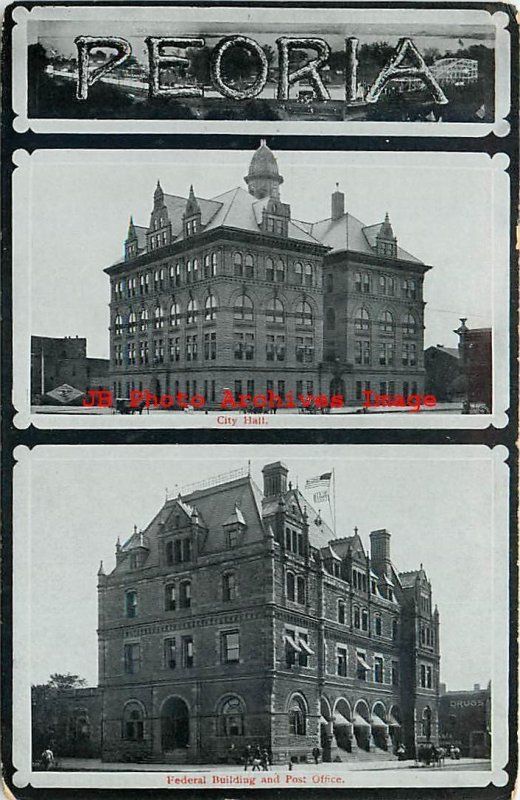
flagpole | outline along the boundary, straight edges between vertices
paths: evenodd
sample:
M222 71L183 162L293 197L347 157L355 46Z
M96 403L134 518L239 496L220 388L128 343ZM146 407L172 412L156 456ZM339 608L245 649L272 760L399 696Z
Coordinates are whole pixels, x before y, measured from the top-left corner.
M333 524L334 534L336 535L336 500L335 477L335 468L333 468L332 473L333 482L332 480L333 488L333 507L334 511L333 518Z

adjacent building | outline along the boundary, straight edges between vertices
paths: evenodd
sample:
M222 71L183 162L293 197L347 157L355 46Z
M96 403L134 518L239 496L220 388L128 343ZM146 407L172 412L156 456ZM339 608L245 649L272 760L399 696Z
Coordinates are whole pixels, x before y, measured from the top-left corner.
M472 690L446 691L442 683L439 704L439 730L440 742L446 747L454 746L459 748L462 756L482 758L489 758L491 750L491 682L485 687L475 684Z
M108 389L109 373L109 359L87 357L87 339L80 337L55 337L31 336L31 402L38 401L49 392L65 384L83 393L91 389Z
M253 156L245 180L247 191L240 186L208 200L197 196L191 186L188 198L166 193L158 181L148 224L140 227L131 218L122 259L105 270L111 282L110 323L110 385L115 396L128 396L131 389L148 389L155 394L202 394L209 405L220 403L224 389L230 389L235 395L264 393L270 389L285 399L288 393L344 393L347 403L360 402L363 388L382 393L422 393L424 386L423 345L423 278L429 267L399 247L388 216L384 221L368 227L345 211L345 198L339 188L332 194L330 216L315 223L293 219L290 205L281 198L282 177L272 151L263 142Z
M99 614L99 686L103 759L189 763L217 763L227 758L232 744L240 754L247 744L260 744L269 749L276 763L308 759L314 746L322 747L324 760L354 760L361 751L389 759L402 742L412 758L418 743L438 740L439 614L432 604L432 590L423 566L412 572L399 572L391 560L389 531L372 530L368 552L357 529L350 535L336 535L290 481L286 467L279 461L264 466L262 490L245 469L217 478L165 502L147 528L116 544L116 566L107 575L102 564L98 576Z

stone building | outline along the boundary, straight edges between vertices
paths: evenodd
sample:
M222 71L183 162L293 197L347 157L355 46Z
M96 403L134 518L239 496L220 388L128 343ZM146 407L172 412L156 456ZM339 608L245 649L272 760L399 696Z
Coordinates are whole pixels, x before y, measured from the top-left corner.
M358 532L338 538L288 479L288 470L280 461L264 466L262 491L245 469L216 479L166 502L144 531L135 531L125 543L116 542L116 566L108 575L101 564L98 577L99 609L99 689L102 699L102 755L103 759L191 763L226 761L232 744L240 754L247 744L261 744L269 749L275 762L307 759L316 745L322 747L324 760L357 758L361 750L388 759L402 741L412 758L417 742L438 741L439 615L432 607L431 587L423 568L399 574L391 560L389 531L371 531L368 554Z
M398 246L388 215L384 222L367 227L344 210L344 196L338 189L332 194L330 217L314 224L293 219L290 204L281 200L280 189L283 179L272 151L263 142L253 156L245 180L248 190L238 187L211 199L198 198L191 186L188 198L165 193L158 181L148 226L139 226L130 221L123 259L105 269L111 281L110 326L111 385L115 396L129 396L131 389L148 389L157 395L182 393L203 395L208 405L221 403L223 390L252 395L272 390L283 398L289 393L343 393L347 403L360 403L363 388L382 393L423 392L423 275L430 268Z
M33 402L62 384L67 384L85 393L89 388L93 389L108 388L109 372L109 359L87 357L87 339L80 337L53 337L31 336L31 398Z
M460 748L462 756L482 758L489 758L491 750L491 682L485 687L481 687L479 683L474 685L472 690L446 691L444 685L440 685L439 714L439 733L441 744L448 748L452 746Z

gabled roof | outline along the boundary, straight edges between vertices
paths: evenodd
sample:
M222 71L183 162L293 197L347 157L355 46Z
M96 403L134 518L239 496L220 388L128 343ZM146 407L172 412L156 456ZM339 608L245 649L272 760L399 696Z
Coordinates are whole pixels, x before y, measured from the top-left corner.
M166 206L173 236L182 238L183 232L183 218L189 198L164 193L164 205ZM201 225L206 226L211 219L215 216L221 205L220 203L214 200L208 200L204 198L195 197L201 212Z
M312 235L330 248L332 252L352 251L374 255L376 244L376 238L384 222L367 226L348 212L337 219L330 218L311 224L311 231ZM403 260L420 264L424 262L397 246L397 258Z
M134 228L137 238L137 244L139 250L146 248L146 234L148 229L146 227L134 224Z
M400 572L398 575L402 586L404 589L414 587L417 576L422 581L427 581L427 577L425 571L421 568L422 569L404 572Z
M429 351L434 350L441 353L445 353L452 357L456 359L460 359L460 354L458 348L447 347L440 345L433 345L425 349L425 353Z

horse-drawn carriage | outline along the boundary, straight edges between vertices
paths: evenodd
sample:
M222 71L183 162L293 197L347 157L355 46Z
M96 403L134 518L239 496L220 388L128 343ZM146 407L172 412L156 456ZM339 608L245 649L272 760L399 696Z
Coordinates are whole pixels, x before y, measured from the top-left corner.
M417 748L417 760L420 764L424 764L427 766L443 766L446 758L446 752L444 748L437 746L431 742L427 742L419 745Z

